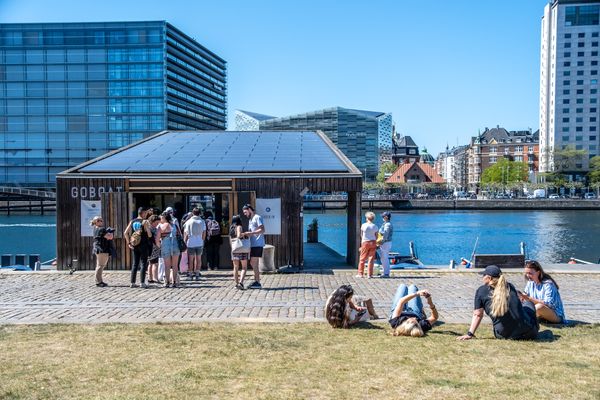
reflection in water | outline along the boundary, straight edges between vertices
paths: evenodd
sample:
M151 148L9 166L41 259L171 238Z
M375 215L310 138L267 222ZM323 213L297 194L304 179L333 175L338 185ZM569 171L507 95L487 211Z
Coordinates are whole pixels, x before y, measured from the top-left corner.
M448 264L451 258L457 261L462 257L470 258L478 236L479 241L476 251L480 253L494 254L501 253L519 253L521 241L526 243L527 257L537 259L543 263L558 262L566 262L570 256L597 263L600 253L600 213L596 211L427 211L409 212L393 212L392 219L394 230L393 250L408 255L408 241L414 241L420 257L427 264ZM346 215L344 211L329 211L325 213L307 212L304 219L306 225L315 217L319 219L319 240L345 256L346 248ZM377 225L382 222L378 212Z

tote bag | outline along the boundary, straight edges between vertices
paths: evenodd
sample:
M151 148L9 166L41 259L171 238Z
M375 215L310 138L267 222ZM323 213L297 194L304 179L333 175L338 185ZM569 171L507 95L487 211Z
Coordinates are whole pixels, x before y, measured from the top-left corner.
M249 253L250 251L250 239L246 239L234 238L235 239L231 239L231 245L232 253Z

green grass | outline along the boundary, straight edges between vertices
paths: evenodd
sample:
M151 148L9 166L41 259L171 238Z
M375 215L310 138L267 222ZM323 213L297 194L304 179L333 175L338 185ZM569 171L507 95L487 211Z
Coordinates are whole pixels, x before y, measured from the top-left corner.
M394 338L384 323L374 324L371 329L334 330L325 324L211 324L0 326L0 399L154 398L159 399L191 398L270 399L288 398L333 399L393 399L404 398L451 399L507 398L516 399L600 399L600 325L586 325L552 330L555 339L539 342L518 342L493 339L490 325L480 327L477 340L457 343L456 336L468 329L462 325L443 325L435 327L426 338Z

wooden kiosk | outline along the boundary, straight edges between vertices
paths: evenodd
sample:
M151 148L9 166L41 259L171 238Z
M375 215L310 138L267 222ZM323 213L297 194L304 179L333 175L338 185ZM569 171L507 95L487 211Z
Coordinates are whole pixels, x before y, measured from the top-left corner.
M115 241L117 254L108 265L110 269L122 270L131 268L131 253L124 242L122 233L138 206L154 206L162 210L167 206L173 206L181 213L188 211L199 201L207 201L221 225L224 238L221 248L222 257L229 257L229 243L226 234L232 215L242 214L242 206L247 203L252 204L265 221L267 243L275 246L275 265L301 266L303 262L303 194L310 192L348 192L348 221L347 262L354 265L357 261L360 237L362 174L322 132L293 131L245 132L217 131L163 131L139 142L122 148L63 172L57 175L57 268L63 270L72 265L83 270L94 270L95 262L92 252L92 231L88 221L95 215L102 215L106 225L116 229Z

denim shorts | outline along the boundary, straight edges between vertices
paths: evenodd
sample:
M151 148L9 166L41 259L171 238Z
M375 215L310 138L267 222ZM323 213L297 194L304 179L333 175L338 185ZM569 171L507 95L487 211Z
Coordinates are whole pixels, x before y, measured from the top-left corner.
M201 256L203 251L203 246L199 246L201 247L189 247L187 248L188 256Z
M161 257L164 258L175 256L179 256L180 252L177 241L175 237L166 237L161 239Z

